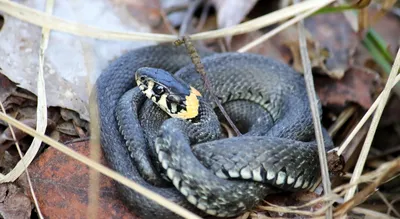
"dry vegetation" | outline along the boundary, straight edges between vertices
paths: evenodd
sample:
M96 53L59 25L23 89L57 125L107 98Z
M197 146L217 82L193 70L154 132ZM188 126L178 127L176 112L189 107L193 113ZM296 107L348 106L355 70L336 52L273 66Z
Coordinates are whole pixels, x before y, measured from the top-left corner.
M180 27L187 29L179 32L189 32L192 40L220 51L229 50L243 52L249 51L264 54L263 45L285 44L291 58L286 60L305 75L310 100L315 100L315 91L320 95L324 108L324 123L338 146L334 153L344 157L346 164L342 175L330 178L327 161L321 140L318 140L322 167L322 184L325 192L319 196L317 191L286 196L270 196L259 208L240 217L245 218L293 217L332 218L352 217L358 215L374 218L400 218L400 192L399 188L400 152L400 123L394 114L400 111L399 96L395 89L399 80L400 56L399 43L390 46L393 52L372 50L365 42L369 31L368 27L384 18L386 13L395 7L395 1L384 1L379 4L384 6L384 10L374 10L373 16L368 16L376 3L367 0L353 1L346 7L334 0L309 0L293 5L286 6L259 17L254 8L242 23L224 27L215 27L215 15L204 16L195 14L195 10L189 10L192 5L186 5L187 15ZM37 99L36 124L30 126L17 119L1 105L0 119L35 138L28 149L20 150L17 143L18 153L22 159L5 174L0 177L2 183L13 182L25 172L39 219L43 218L41 211L41 202L36 200L36 188L29 175L27 167L37 155L42 142L91 167L90 175L89 204L85 210L89 218L95 218L99 208L100 173L128 186L169 209L187 218L199 217L120 175L100 163L101 152L98 146L97 138L92 138L89 158L45 135L48 125L48 117L45 85L52 82L44 80L44 61L50 31L58 31L75 35L107 40L117 40L171 42L179 38L174 34L163 34L108 31L78 23L73 23L51 15L54 2L48 0L45 12L38 11L12 1L0 0L0 12L42 28L37 79ZM345 19L337 21L337 25L347 25L351 27L358 45L367 48L369 58L360 74L367 74L364 67L378 75L381 86L369 86L371 93L371 103L366 103L354 93L355 99L344 96L338 97L345 101L342 105L322 92L318 82L325 78L335 79L330 82L343 78L350 71L362 67L348 64L340 71L334 71L335 68L316 58L323 56L322 49L315 49L319 39L311 38L302 19L310 16L327 5L331 5L329 13L339 15L345 14ZM284 41L277 42L273 37L285 31L296 31L296 43ZM167 19L165 10L162 14L164 29L159 32L177 31ZM90 130L91 136L98 136L98 127L93 116ZM316 125L317 137L322 137L319 121ZM339 95L342 88L337 85L331 91ZM323 74L310 73L316 67L322 69ZM17 137L10 126L10 135L17 142ZM385 75L385 62L390 64ZM347 59L357 59L353 53ZM387 125L379 127L381 119ZM260 30L274 24L273 28ZM394 18L399 25L399 16ZM313 102L314 113L318 113ZM252 14L257 14L255 18L250 18ZM397 35L389 31L388 35ZM282 50L277 45L274 49ZM355 79L366 79L362 76ZM373 37L368 40L377 40ZM379 147L384 144L389 146Z

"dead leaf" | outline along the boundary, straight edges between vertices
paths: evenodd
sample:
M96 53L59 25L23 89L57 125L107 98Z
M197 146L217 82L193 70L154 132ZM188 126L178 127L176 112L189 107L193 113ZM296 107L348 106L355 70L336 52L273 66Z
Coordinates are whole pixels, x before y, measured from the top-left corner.
M75 36L69 34L52 31L50 35L49 45L46 52L44 68L45 74L47 102L48 106L58 106L76 111L84 120L89 120L88 105L88 98L90 90L88 85L92 84L103 69L107 66L109 61L120 55L128 50L152 44L147 42L109 41ZM37 90L36 80L38 68L39 45L41 34L39 27L24 22L4 14L4 24L1 31L0 45L8 45L0 47L0 56L2 73L19 86L36 94ZM150 24L139 22L135 19L139 12L148 16L147 11L138 11L134 17L128 13L126 4L103 0L90 0L88 1L56 1L54 7L54 15L73 22L77 22L109 30L147 32L151 32ZM46 0L34 0L32 1L19 1L23 5L36 9L43 10Z
M339 80L334 79L329 77L316 74L314 75L315 79L315 87L323 106L329 106L342 108L343 107L350 103L356 103L363 107L364 109L368 109L372 104L374 96L377 90L381 85L379 75L366 69L353 67L346 71L343 78Z
M89 168L85 165L52 148L48 148L42 155L29 166L29 169L33 185L43 214L45 218L86 218L88 203L89 181ZM119 199L119 196L115 189L114 182L106 176L100 175L100 182L98 218L137 218L124 205ZM74 150L86 156L89 156L89 146L87 142L81 142L68 145ZM102 158L102 163L105 163Z
M17 87L16 88L16 84L11 81L5 76L1 73L1 68L0 71L0 101L3 103L9 96L11 94L15 92ZM4 107L6 107L5 105Z
M4 151L8 149L11 145L14 145L15 141L13 138L11 131L9 127L7 127L0 135L0 151ZM17 141L19 141L26 136L27 136L27 134L19 129L15 129L15 127L13 130ZM36 119L29 119L20 121L22 123L32 128L36 128Z
M349 62L351 56L359 41L357 36L342 13L328 13L310 17L305 20L305 26L311 35L314 41L318 42L319 51L324 51L328 55L322 68L327 74L335 78L340 78L348 68L350 63Z
M0 214L2 218L22 219L26 219L30 218L32 209L32 205L30 200L16 185L9 183L0 184Z

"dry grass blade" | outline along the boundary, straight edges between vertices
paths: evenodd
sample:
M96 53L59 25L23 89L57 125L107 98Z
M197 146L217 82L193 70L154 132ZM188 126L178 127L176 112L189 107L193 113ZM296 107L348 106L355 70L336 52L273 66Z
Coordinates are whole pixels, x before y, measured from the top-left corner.
M76 35L90 37L100 39L126 40L147 41L166 42L170 42L177 39L177 37L172 35L133 32L129 33L125 32L119 32L104 30L90 26L72 22L67 21L54 16L49 15L40 11L32 9L23 5L18 3L5 0L0 0L0 10L7 14L8 14L21 20L38 26L46 28Z
M5 0L0 0L0 10L7 14L8 14L26 22L43 27L80 36L92 37L92 38L112 40L124 40L166 42L171 42L177 40L177 36L164 34L159 34L132 32L121 32L104 30L90 26L67 21L57 17L48 15L40 11L32 9L21 4ZM195 34L190 36L194 40L207 39L230 36L241 34L253 31L294 16L307 10L314 9L316 5L321 5L325 3L329 3L333 0L308 0L276 11L252 20L238 25L226 28L210 31Z
M392 212L393 210L393 212L396 216L400 218L400 214L395 208L388 200L380 191L375 192L378 194L378 195L382 200L388 208L389 214L391 210Z
M37 132L33 129L20 122L9 116L3 113L0 113L0 119L17 128L34 137L40 138L43 142L53 147L63 153L83 163L101 173L111 178L132 189L155 202L168 209L185 218L201 219L200 217L162 196L150 190L149 190L125 177L109 168L92 160L87 157L80 154L76 152L64 145L43 134Z
M337 131L346 123L351 116L356 111L356 107L355 106L351 106L347 108L342 112L341 113L333 125L329 128L328 132L330 136L332 136L336 135Z
M357 208L352 209L352 212L359 214L363 214L367 217L364 218L382 219L395 219L395 218L385 214L375 211L369 209L361 208L357 207Z
M327 2L331 2L331 0L308 0L281 9L268 14L246 22L234 26L216 30L194 34L190 36L192 40L208 39L215 38L231 36L246 33L257 30L280 21L291 17L308 10L315 8L315 5L319 5Z
M304 76L306 83L307 92L310 103L310 106L312 114L315 132L316 139L318 147L318 152L321 170L322 182L325 194L331 194L331 185L330 181L328 168L325 148L324 141L320 119L320 114L317 106L318 106L317 96L315 91L313 78L310 61L307 49L307 44L305 34L304 22L301 20L298 25L299 25L299 36L300 50L303 68L304 68ZM329 206L326 211L326 218L332 218L332 208L333 207Z
M397 160L387 162L383 164L376 170L365 174L360 177L357 181L338 186L330 194L326 194L322 196L312 200L305 204L297 206L279 206L267 203L271 206L261 206L258 208L268 211L290 213L309 216L313 218L318 218L324 214L329 205L326 205L318 210L313 212L309 210L301 210L301 209L314 206L322 202L334 203L336 201L342 202L341 197L346 194L347 191L354 186L363 183L371 183L363 190L363 194L370 194L375 191L376 187L392 179L394 174L399 171L400 167L400 159L395 159ZM352 199L352 200L341 205L335 210L334 218L338 218L338 216L349 210L356 204L358 204L363 201L366 195L357 194L359 197Z
M399 71L400 65L400 49L399 49L396 56L391 72L388 77L387 82L383 91L382 90L382 94L381 100L374 115L370 128L368 132L363 146L358 160L355 168L353 172L353 175L350 182L352 182L356 180L360 177L364 167L365 162L367 158L372 142L374 136L379 122L391 90L395 83L395 77ZM357 186L355 186L349 190L345 197L346 201L350 200L354 195Z
M353 130L342 144L339 149L337 153L340 155L343 153L349 144L362 127L370 117L375 110L382 99L382 93L381 93L371 106L363 117ZM400 80L400 75L399 75L394 79L394 83L390 85L392 89Z
M391 179L392 176L399 172L400 166L400 160L399 158L395 160L381 165L378 170L379 170L378 175L374 181L359 192L353 197L347 200L345 199L346 202L339 206L335 211L335 216L340 217L347 213L350 209L366 200L366 198L374 192L375 192L377 187L387 181ZM350 188L346 195L347 195L357 186L355 185L351 187ZM354 177L354 173L352 178L353 179ZM352 181L350 181L351 185ZM358 180L358 178L355 179Z
M315 5L313 9L307 11L289 20L270 31L257 39L249 43L238 50L238 52L245 52L260 44L264 42L281 31L292 25L305 18L309 16L320 9L321 8L335 1L336 0L329 0L331 1L322 2L322 4Z

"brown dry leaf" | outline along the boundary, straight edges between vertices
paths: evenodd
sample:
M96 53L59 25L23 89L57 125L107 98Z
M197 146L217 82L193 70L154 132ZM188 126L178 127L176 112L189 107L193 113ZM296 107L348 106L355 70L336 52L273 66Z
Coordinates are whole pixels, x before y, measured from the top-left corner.
M32 205L29 197L24 194L16 185L8 183L3 183L5 184L0 184L0 214L2 218L22 219L26 219L30 218L32 210Z
M5 76L1 73L1 68L0 70L0 101L3 103L11 94L15 92L17 88L15 83L14 83L11 81Z
M87 218L89 183L89 168L85 165L69 157L53 148L49 148L36 160L29 166L30 173L34 189L40 205L42 213L45 218ZM115 189L114 182L104 175L100 175L100 183L98 217L106 219L113 218L137 218L124 205L119 199ZM86 142L75 143L70 145L72 149L86 156L89 156L89 144ZM104 160L101 161L104 165Z
M0 135L0 151L4 151L8 149L9 147L15 143L15 141L12 135L11 130L8 126ZM13 129L15 136L16 140L19 141L26 136L27 136L27 134L19 129ZM27 119L20 121L20 122L34 129L36 128L36 119Z
M344 77L338 80L325 76L319 75L315 75L315 87L319 97L320 97L323 106L339 107L340 108L345 107L349 103L357 103L365 109L367 109L371 106L373 101L373 97L380 86L380 79L378 75L366 69L352 67L345 72Z
M314 16L305 20L305 25L310 34L311 34L314 41L319 44L319 51L326 51L323 53L328 56L325 61L324 65L320 66L324 72L334 78L339 78L343 76L345 71L349 68L349 61L352 54L358 43L358 39L356 33L352 29L348 22L342 13L329 13L326 14Z

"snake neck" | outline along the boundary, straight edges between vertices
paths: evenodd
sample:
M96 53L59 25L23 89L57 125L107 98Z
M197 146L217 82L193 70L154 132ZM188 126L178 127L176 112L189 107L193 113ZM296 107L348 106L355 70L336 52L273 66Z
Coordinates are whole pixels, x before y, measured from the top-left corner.
M221 136L221 130L217 114L214 111L210 103L203 97L199 97L199 112L197 116L193 119L187 120L186 125L182 128L185 130L189 137L191 144L195 144L217 139Z

